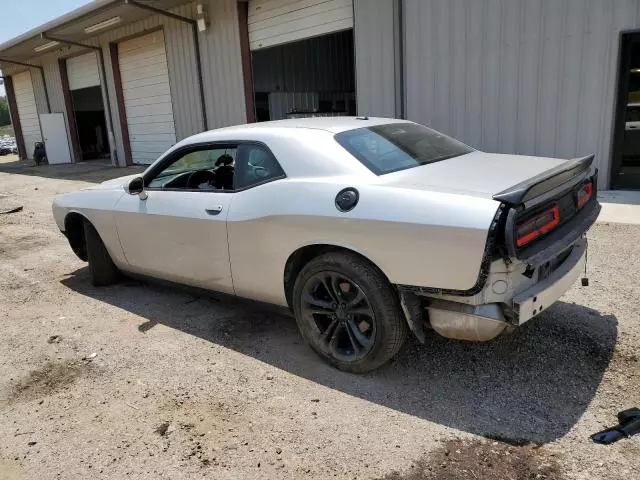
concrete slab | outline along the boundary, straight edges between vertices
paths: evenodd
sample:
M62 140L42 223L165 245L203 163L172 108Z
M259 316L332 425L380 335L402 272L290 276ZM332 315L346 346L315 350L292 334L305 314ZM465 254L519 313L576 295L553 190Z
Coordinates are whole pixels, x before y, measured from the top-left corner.
M598 192L598 199L602 206L602 211L597 222L610 223L619 223L640 225L640 191L628 191L614 190L612 191L602 191Z

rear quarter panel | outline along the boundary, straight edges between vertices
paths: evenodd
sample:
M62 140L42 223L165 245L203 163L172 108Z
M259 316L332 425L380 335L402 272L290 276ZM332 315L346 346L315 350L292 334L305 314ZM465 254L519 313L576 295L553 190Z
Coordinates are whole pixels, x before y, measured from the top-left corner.
M328 179L287 179L270 183L236 194L231 205L228 220L229 249L235 290L238 295L286 306L283 282L285 265L289 256L301 247L317 244L337 245L360 253L379 267L392 283L463 290L472 288L477 280L489 229L499 203L491 200L450 193L403 189L381 185L359 184L355 178L334 178ZM350 212L341 214L335 206L335 196L341 189L350 186L356 187L360 194L359 204Z

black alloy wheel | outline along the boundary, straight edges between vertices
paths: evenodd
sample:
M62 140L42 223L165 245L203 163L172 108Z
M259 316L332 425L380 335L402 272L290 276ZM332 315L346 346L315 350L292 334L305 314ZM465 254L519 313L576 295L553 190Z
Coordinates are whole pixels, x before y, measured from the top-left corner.
M309 261L298 274L292 292L292 305L300 332L307 343L327 362L339 369L355 373L364 373L378 368L398 353L405 341L408 333L408 325L400 306L399 297L395 288L375 265L358 255L350 252L340 251L325 253Z
M311 276L306 282L303 288L301 311L306 320L317 328L311 331L315 336L316 344L337 359L347 362L357 361L365 356L372 348L375 340L376 330L375 314L363 290L351 279L337 272L323 271Z

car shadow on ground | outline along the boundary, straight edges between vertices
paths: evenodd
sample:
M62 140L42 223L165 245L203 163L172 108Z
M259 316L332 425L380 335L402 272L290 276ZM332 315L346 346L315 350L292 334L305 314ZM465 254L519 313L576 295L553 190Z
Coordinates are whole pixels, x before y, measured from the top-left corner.
M137 327L143 335L159 323L252 357L283 370L326 386L416 417L472 433L514 443L547 443L565 435L581 416L594 396L612 357L617 338L617 319L582 306L560 302L515 332L487 343L478 344L448 340L432 333L423 346L411 338L396 359L378 370L364 375L354 375L338 371L323 363L302 341L293 318L241 300L203 296L174 288L132 280L107 288L96 288L90 285L88 269L82 268L63 280L63 284L79 293L123 309L147 319Z
M113 167L109 161L101 160L97 160L79 163L52 165L43 164L45 165L36 166L34 160L22 160L8 161L0 161L0 173L6 173L24 175L63 180L83 181L97 183L119 177L143 172L145 167L141 166L134 166L125 168Z

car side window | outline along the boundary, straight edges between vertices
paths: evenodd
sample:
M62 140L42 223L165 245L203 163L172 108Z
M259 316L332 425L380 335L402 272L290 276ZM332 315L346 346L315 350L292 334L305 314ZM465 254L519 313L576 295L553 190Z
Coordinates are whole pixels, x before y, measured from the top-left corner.
M235 189L245 189L272 180L285 177L285 173L273 154L264 145L249 143L243 143L238 146L237 152Z
M217 190L229 191L234 189L234 183L235 163L237 151L236 147L217 147L213 148L205 148L189 151L181 155L146 182L146 187L152 189L204 190L208 191Z

